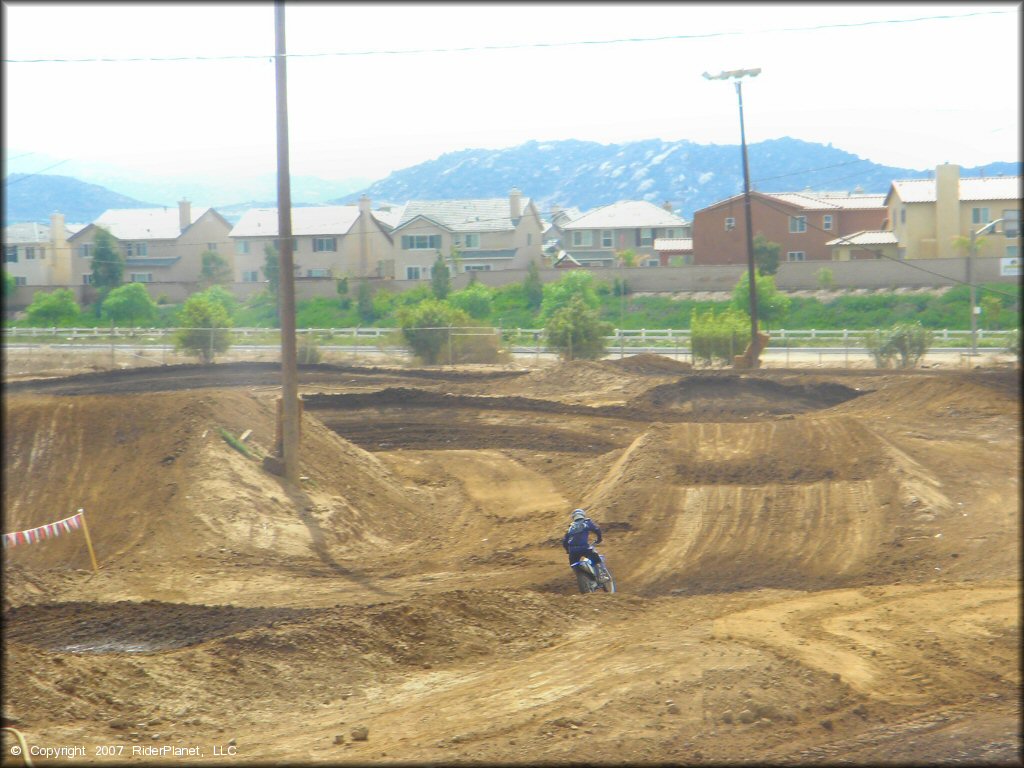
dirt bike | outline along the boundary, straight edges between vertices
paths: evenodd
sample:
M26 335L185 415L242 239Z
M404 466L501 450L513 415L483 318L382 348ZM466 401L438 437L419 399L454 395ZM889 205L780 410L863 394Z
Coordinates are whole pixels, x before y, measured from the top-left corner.
M602 590L608 593L616 592L614 579L607 568L604 556L598 553L600 560L600 568L605 578L600 578L595 571L594 564L585 556L581 557L578 561L571 566L576 576L578 586L581 593L586 594Z

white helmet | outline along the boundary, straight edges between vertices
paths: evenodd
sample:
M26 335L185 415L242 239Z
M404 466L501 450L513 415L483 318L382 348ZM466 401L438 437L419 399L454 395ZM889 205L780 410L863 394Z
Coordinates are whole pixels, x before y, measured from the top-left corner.
M577 508L572 513L572 520L580 520L585 518L586 514L584 510Z

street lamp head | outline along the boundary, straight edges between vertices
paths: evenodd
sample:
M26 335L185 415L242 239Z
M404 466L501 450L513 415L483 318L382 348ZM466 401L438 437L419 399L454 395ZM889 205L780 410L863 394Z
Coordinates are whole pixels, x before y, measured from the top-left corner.
M724 71L716 75L711 75L704 71L703 78L710 80L724 80L732 78L755 77L763 71L759 68L753 68L751 69L743 69Z

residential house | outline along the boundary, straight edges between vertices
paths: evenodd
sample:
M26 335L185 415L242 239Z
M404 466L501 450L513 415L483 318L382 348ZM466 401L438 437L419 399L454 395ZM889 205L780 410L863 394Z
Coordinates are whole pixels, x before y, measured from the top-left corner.
M404 207L399 223L392 233L394 248L391 272L380 276L408 280L425 280L430 278L433 266L439 254L452 263L453 272L485 271L527 268L531 261L541 262L543 223L533 202L514 188L508 198L428 201L424 200L409 201Z
M378 276L382 265L391 261L392 243L388 225L372 211L369 197L363 196L356 205L293 207L291 212L293 261L295 278L339 278L345 276L361 278ZM262 282L268 244L279 252L278 208L255 208L245 212L231 231L230 237L234 244L235 278L237 282Z
M231 258L229 234L232 225L212 208L203 208L193 211L189 200L181 200L177 208L111 209L104 212L99 218L68 238L71 249L70 282L74 284L91 284L92 264L97 229L105 229L114 237L125 259L123 282L162 283L194 283L199 280L202 268L202 254L208 251L217 252L230 266Z
M51 215L49 225L34 222L13 224L4 228L3 242L4 250L4 270L13 277L17 286L47 286L58 287L70 285L70 248L68 244L68 233L74 233L86 226L82 224L66 225L62 214L56 212Z
M693 264L693 240L691 236L686 238L656 238L654 242L654 250L659 260L659 266L680 266Z
M1022 197L1020 176L961 178L959 165L944 164L936 167L935 179L898 180L893 182L885 199L890 227L898 241L900 258L910 259L933 258L950 258L965 255L964 249L956 247L957 238L966 237L994 221L1011 217L1019 218ZM1006 237L1000 225L978 239L978 257L1019 258L1020 237Z
M690 235L689 223L671 211L671 206L661 207L647 201L621 201L616 203L600 207L581 215L562 225L563 249L583 266L598 267L611 267L617 264L620 252L631 251L636 255L634 263L638 266L661 266L661 260L655 249L655 241L659 238L684 238Z
M885 230L866 230L831 240L826 243L832 250L832 260L837 261L885 259L899 259L898 240L893 232Z
M780 261L832 260L832 249L829 242L840 236L882 228L886 217L885 196L852 192L804 192L766 193L751 191L751 217L754 236L758 234L781 246ZM739 194L695 212L693 226L693 264L704 265L747 264L747 245L744 195Z

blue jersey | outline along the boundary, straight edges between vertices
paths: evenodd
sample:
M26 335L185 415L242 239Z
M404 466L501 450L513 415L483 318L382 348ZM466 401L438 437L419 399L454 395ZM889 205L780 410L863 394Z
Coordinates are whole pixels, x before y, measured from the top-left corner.
M572 550L578 550L589 549L590 545L588 541L590 532L593 532L596 536L595 545L600 544L602 540L602 534L600 529L590 518L585 518L581 520L576 520L572 522L562 540L563 549Z

